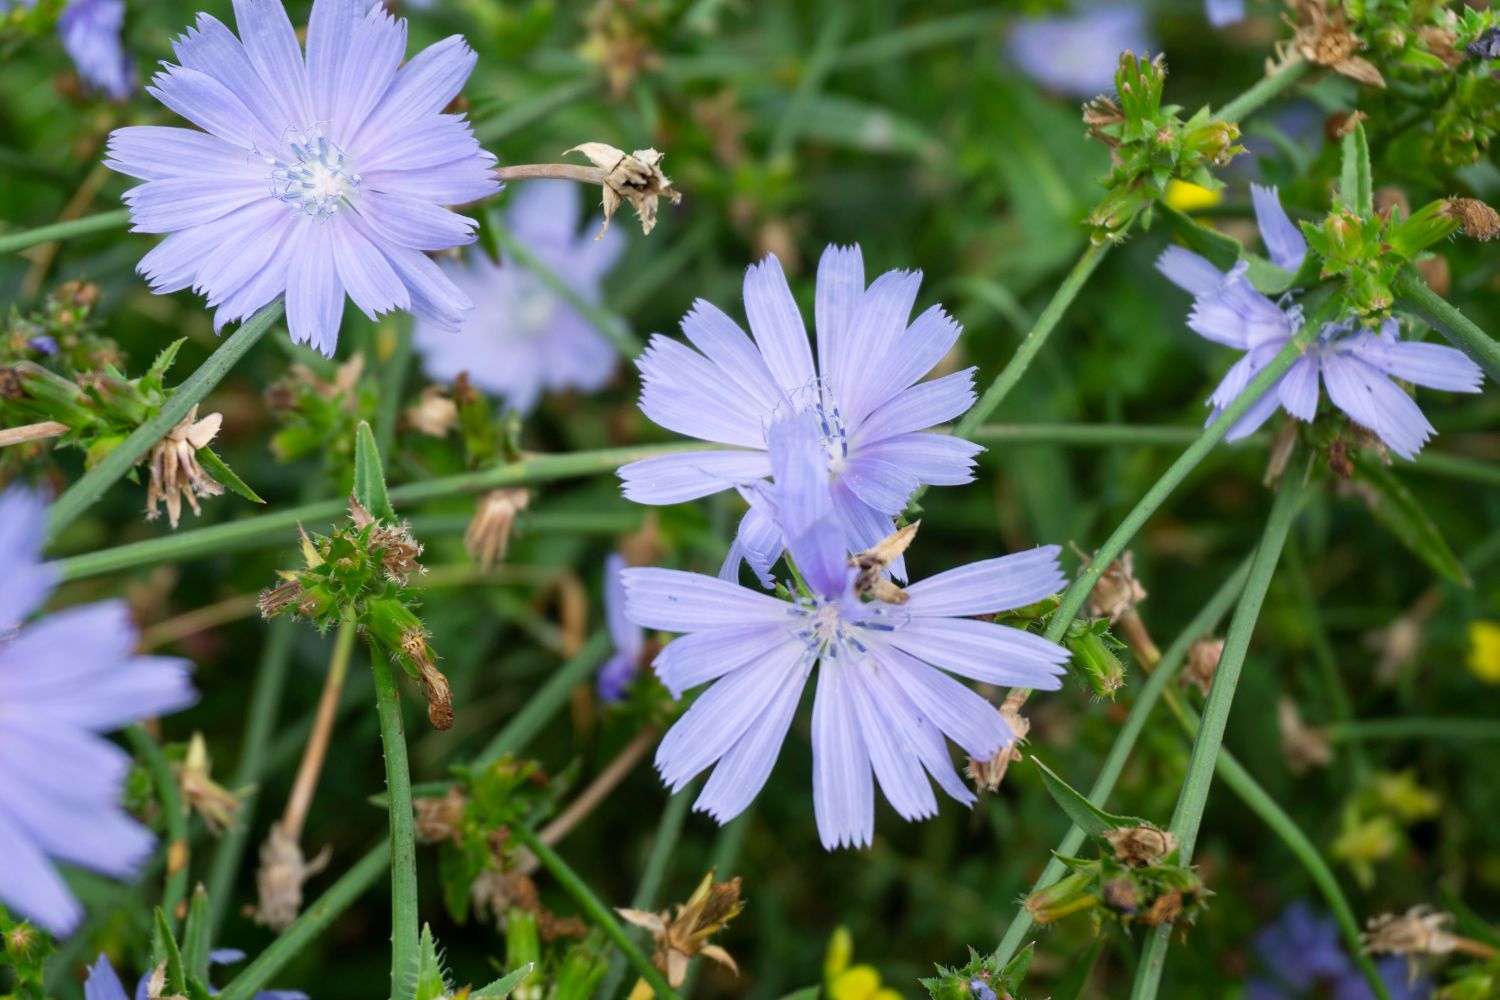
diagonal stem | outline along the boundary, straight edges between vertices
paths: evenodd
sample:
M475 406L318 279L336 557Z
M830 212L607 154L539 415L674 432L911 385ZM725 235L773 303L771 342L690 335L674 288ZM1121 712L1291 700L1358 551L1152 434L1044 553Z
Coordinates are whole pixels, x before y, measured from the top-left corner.
M1500 383L1500 343L1489 336L1461 312L1432 290L1416 271L1409 265L1404 265L1398 272L1393 286L1403 306L1418 315L1483 368L1493 382Z
M0 236L0 253L10 253L28 249L44 243L123 228L130 222L130 213L127 208L114 211L95 214L82 218L7 234Z

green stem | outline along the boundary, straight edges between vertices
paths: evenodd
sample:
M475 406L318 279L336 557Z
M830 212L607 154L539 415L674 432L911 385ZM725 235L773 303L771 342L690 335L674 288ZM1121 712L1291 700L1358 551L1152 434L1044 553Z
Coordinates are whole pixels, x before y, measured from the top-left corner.
M1471 358L1487 373L1492 381L1500 382L1500 344L1490 337L1461 312L1432 290L1411 265L1404 265L1397 273L1393 286L1403 306L1420 317Z
M1298 508L1298 501L1309 464L1305 452L1290 461L1289 472L1274 500L1244 588L1225 637L1225 643L1194 743L1186 774L1169 827L1178 840L1178 864L1190 863L1242 667L1259 614ZM1149 936L1137 972L1132 997L1136 1000L1150 1000L1156 995L1172 927L1168 923Z
M977 443L1022 445L1035 444L1087 447L1169 447L1192 444L1203 434L1203 428L1188 426L1068 423L1030 423L1026 424L988 424L979 426L964 435ZM1271 435L1262 433L1243 438L1237 445L1264 445L1269 443Z
M690 806L696 793L696 788L690 786L670 797L663 812L639 883L630 908L643 911L653 909L669 864L672 859ZM625 975L626 961L623 954L617 953L612 959L606 976L596 996L607 998L615 997Z
M413 354L412 332L410 322L403 319L397 321L390 357L385 361L380 378L380 397L373 427L377 450L383 455L390 455L403 397L403 391Z
M1239 419L1299 358L1313 330L1313 324L1309 324L1282 348L1269 364L1254 378L1212 425L1205 429L1148 491L1080 571L1072 585L1066 590L1045 634L1046 639L1056 642L1060 640L1074 617L1083 606L1099 578L1176 488L1223 438Z
M271 979L315 939L358 898L388 871L391 856L389 843L383 843L374 848L350 869L316 901L305 909L301 915L216 996L216 1000L250 1000L270 983Z
M1219 109L1215 116L1218 120L1234 122L1240 121L1306 76L1314 67L1304 59L1299 58L1284 65L1273 74L1264 78Z
M1160 696L1184 663L1193 642L1209 633L1228 610L1241 590L1250 569L1250 560L1246 559L1225 581L1167 649L1134 703L1101 768L1088 795L1089 802L1101 809L1107 800ZM1028 894L1033 894L1055 883L1067 868L1058 856L1075 856L1087 836L1081 828L1072 824ZM1010 924L995 953L997 964L1002 967L1013 957L1033 923L1031 913L1023 906Z
M1333 724L1322 730L1327 739L1333 742L1355 742L1388 740L1457 741L1500 741L1500 720L1472 718L1430 718L1414 717L1370 720L1357 720Z
M1112 244L1089 245L1061 284L1010 360L976 403L955 426L955 435L966 438L990 417L1025 373L1081 290L1108 252Z
M233 789L258 788L265 771L266 751L273 734L291 657L292 621L287 617L269 624L252 692L238 763L229 787ZM208 879L210 940L216 940L229 906L232 886L241 863L260 797L258 790L245 798L234 825L224 831L211 860Z
M153 781L163 811L167 837L165 848L166 862L166 877L161 908L176 934L179 907L186 897L189 877L188 863L189 849L187 815L183 806L176 777L159 743L140 724L129 726L126 732L131 745L143 759Z
M511 826L511 833L529 849L591 919L615 944L655 992L658 1000L677 1000L677 995L649 959L627 936L610 910L598 899L587 885L552 848L542 842L533 831L522 825Z
M565 703L572 690L590 676L606 656L609 643L604 632L596 632L575 656L558 669L544 685L474 759L473 766L477 769L485 768L506 754L518 751L542 728Z
M101 213L66 222L0 235L0 253L9 253L23 250L45 243L122 228L130 222L130 213L127 208L116 211Z
M338 519L348 512L346 497L307 504L285 510L62 559L51 564L60 582L168 560L180 560L260 544L266 540L287 541L301 524L311 527ZM660 455L705 449L701 442L666 445L647 445L555 455L538 455L484 470L412 483L389 489L392 504L403 507L458 495L479 493L504 486L522 485L609 472L628 462Z
M516 263L531 273L583 317L627 359L635 359L645 346L626 327L621 318L584 297L568 282L520 241L514 237L503 223L498 212L491 209L486 216L486 225L507 254L514 258Z
M419 962L419 932L413 803L402 710L390 659L380 650L372 649L371 659L385 762L392 869L392 1000L409 1000L414 996Z
M279 300L262 309L240 325L236 331L222 342L213 355L173 392L157 415L140 426L62 494L49 511L48 538L53 539L105 493L115 482L126 474L213 389L275 323L282 315L283 303Z

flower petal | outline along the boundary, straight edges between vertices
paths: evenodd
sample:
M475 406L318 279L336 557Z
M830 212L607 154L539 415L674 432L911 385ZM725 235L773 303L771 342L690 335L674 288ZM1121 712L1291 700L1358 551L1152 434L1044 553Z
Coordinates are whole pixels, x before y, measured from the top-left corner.
M974 403L973 379L976 369L970 368L904 389L871 413L851 436L851 448L909 432L925 430L951 421L966 412Z
M908 623L883 635L884 641L925 662L971 679L992 684L1054 690L1061 686L1060 678L1069 655L1067 650L1036 635L1005 625L965 618L912 618Z
M724 627L728 623L756 623L794 625L798 614L797 608L788 602L707 575L661 568L629 568L620 573L626 590L626 616L640 627L685 632Z
M862 663L845 663L834 667L844 672L847 691L855 712L875 776L884 795L899 815L908 820L919 820L937 814L937 801L919 758L898 725L897 713L887 709L883 699L879 699L866 675L873 673ZM830 669L826 661L823 670Z
M843 846L868 847L874 838L873 785L869 755L860 731L847 670L829 667L825 664L819 671L813 714L813 791L816 823L823 846L830 850Z
M289 332L294 343L306 343L329 358L334 355L343 313L345 290L338 277L333 259L332 238L329 226L310 217L300 223L308 232L301 247L298 261L289 268L286 295L286 309Z
M901 608L913 617L956 617L981 615L1020 608L1062 591L1067 581L1059 565L1060 548L1054 544L1023 552L967 564L909 585L905 589L909 600Z
M834 384L842 384L847 374L853 347L850 341L850 324L865 290L862 252L857 245L842 247L831 244L825 248L820 260L816 280L815 305L815 324L818 354L818 369L823 378Z
M769 253L764 260L748 269L744 280L743 297L752 335L778 385L788 393L811 386L816 376L805 326L778 259Z
M1305 257L1307 247L1305 239L1299 228L1292 222L1281 204L1277 188L1264 186L1252 183L1250 187L1255 215L1268 255L1273 263L1284 269L1295 273L1301 266ZM1217 2L1219 6L1223 6L1223 0L1210 0L1211 12Z
M877 642L872 647L892 678L910 698L915 708L969 755L984 760L992 757L1014 737L994 706L967 687L942 671L917 660L886 644Z
M846 425L856 425L904 386L894 385L886 376L887 357L904 334L922 279L921 271L890 271L878 277L866 291L850 322L848 333L850 357L842 382L829 381Z
M688 690L721 677L741 667L761 661L788 642L788 633L780 624L755 623L733 624L680 635L665 645L652 663L653 670L675 699L681 698Z
M698 451L658 456L629 463L618 470L624 495L633 502L656 505L675 504L707 496L746 482L762 479L770 474L770 457L763 451L724 450L720 451Z

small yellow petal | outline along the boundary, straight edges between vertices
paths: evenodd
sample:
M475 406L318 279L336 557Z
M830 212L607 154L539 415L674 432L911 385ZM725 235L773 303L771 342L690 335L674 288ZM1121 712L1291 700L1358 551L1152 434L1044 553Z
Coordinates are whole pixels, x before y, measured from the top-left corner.
M852 967L837 976L830 984L829 993L831 1000L873 1000L881 984L880 974L873 966L860 964Z
M825 983L830 983L848 968L852 959L853 943L852 935L846 927L838 926L830 937L824 961L823 974Z
M1190 182L1174 179L1170 182L1164 199L1167 205L1179 211L1187 213L1216 205L1221 201L1221 193Z
M879 989L872 1000L905 1000L900 993L889 987Z
M1470 622L1469 635L1471 646L1468 663L1471 672L1480 680L1490 684L1500 684L1500 623L1484 620Z

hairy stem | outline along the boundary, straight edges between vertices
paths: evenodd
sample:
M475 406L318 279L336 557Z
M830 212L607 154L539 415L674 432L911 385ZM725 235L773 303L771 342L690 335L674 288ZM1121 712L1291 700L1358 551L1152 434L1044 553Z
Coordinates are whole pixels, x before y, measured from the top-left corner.
M278 299L241 324L235 332L223 341L213 355L173 392L158 415L145 422L106 455L58 498L49 510L48 535L50 541L96 502L200 402L268 331L283 314L283 303Z
M1289 465L1290 471L1274 501L1244 588L1225 637L1225 643L1194 743L1182 789L1168 829L1178 838L1178 862L1185 866L1191 861L1239 678L1262 606L1298 508L1298 501L1309 464L1305 456L1300 460L1294 458ZM1156 995L1172 927L1164 924L1148 937L1131 996L1137 1000L1149 1000Z
M9 253L24 250L45 243L122 228L130 222L130 213L127 208L115 211L95 214L82 218L26 230L0 235L0 253Z
M419 959L419 933L413 802L405 736L399 695L389 658L378 650L371 649L371 659L385 762L389 817L392 890L392 1000L409 1000L414 995Z
M1222 121L1238 122L1292 86L1307 75L1314 67L1304 59L1294 57L1272 73L1220 108L1215 116Z

